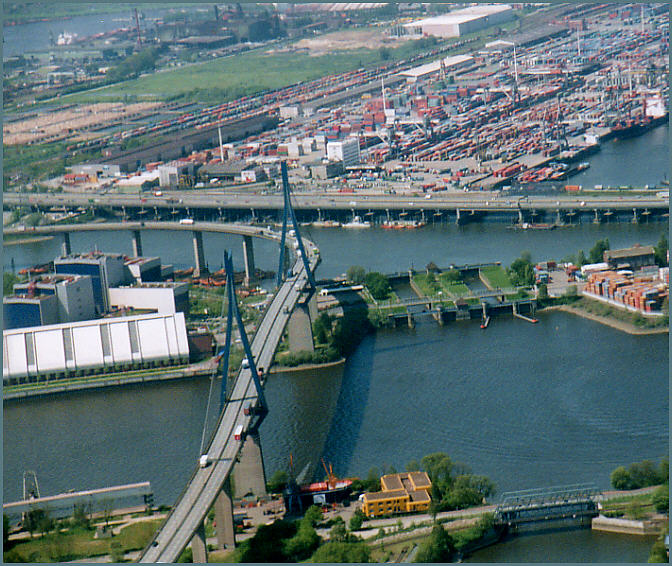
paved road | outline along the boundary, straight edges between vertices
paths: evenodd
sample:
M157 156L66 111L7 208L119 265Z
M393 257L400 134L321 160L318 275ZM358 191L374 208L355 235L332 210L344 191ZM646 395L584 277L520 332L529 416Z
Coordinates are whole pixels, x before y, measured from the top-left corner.
M207 453L214 462L205 468L196 467L189 482L171 512L165 524L142 554L139 562L175 562L212 506L226 478L230 474L235 460L242 446L242 442L234 439L234 430L239 425L248 428L253 417L244 415L243 408L248 402L257 403L257 395L249 369L242 369L238 376L231 397L221 416ZM269 367L287 321L307 282L307 274L302 262L296 262L294 269L295 275L284 283L276 294L260 324L251 346L258 367ZM315 269L318 261L312 243L305 241L311 269Z
M492 193L455 193L432 193L429 199L423 196L297 193L292 196L294 209L320 210L324 211L335 210L373 211L396 210L453 210L458 209L490 212L526 210L574 211L611 210L668 210L670 198L661 198L654 195L640 196L537 196L526 198L497 196ZM282 195L226 194L209 191L203 194L164 193L162 197L146 196L143 202L136 196L109 194L95 196L75 194L38 194L32 195L9 193L3 195L5 205L76 207L99 207L137 209L175 209L186 214L189 209L281 210L284 206ZM168 202L174 200L183 202Z

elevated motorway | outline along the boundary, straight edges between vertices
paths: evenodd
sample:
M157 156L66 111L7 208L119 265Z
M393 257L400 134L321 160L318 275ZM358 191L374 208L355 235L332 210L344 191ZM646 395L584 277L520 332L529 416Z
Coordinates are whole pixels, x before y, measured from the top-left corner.
M205 468L197 465L190 479L164 524L141 555L139 562L176 562L180 554L190 541L194 533L198 533L208 512L222 492L223 487L231 472L244 443L245 432L249 429L254 418L253 414L245 414L247 405L257 406L259 400L249 368L242 368L238 375L229 400L220 417L206 452L213 463ZM270 367L273 356L292 311L297 304L308 281L308 275L302 262L298 260L293 269L293 276L282 284L268 308L251 343L252 354L259 367ZM310 268L313 272L319 261L314 246L306 241ZM243 435L237 440L235 432L240 425L243 429Z
M293 194L294 210L320 212L339 211L359 213L394 211L474 211L484 213L530 211L562 212L581 211L648 211L666 212L669 207L669 197L661 198L655 195L629 196L600 195L596 196L531 196L526 198L501 196L491 193L431 193L431 199L425 196L375 195L327 193L304 193ZM160 197L152 196L122 195L38 194L32 195L9 193L3 195L4 206L58 207L73 208L106 208L125 212L156 209L176 211L188 215L196 211L255 211L261 213L267 211L281 211L284 207L282 194L266 195L209 191L193 194L183 192L165 193Z

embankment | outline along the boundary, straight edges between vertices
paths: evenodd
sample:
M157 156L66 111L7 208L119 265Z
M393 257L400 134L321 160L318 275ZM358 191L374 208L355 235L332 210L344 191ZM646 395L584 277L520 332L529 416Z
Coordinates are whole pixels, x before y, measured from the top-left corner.
M559 305L555 306L545 307L542 309L538 309L538 312L543 312L557 310L580 316L625 332L632 335L648 335L669 333L669 327L659 328L641 328L623 321L604 316L594 314L579 308L568 305Z

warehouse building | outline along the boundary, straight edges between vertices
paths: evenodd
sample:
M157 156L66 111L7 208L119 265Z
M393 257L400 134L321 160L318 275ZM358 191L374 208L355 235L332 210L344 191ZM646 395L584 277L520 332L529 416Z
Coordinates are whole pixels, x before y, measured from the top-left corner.
M126 283L128 270L124 266L125 260L123 254L94 252L75 254L59 258L54 261L54 268L57 274L86 275L91 276L95 309L98 314L103 314L109 310L109 302L108 291L110 287Z
M134 258L130 258L125 261L125 265L134 280L139 283L148 282L158 282L163 280L161 263L159 257L136 257Z
M446 38L451 37L460 37L483 29L490 26L503 23L513 18L513 11L511 6L503 4L497 5L488 5L484 4L470 7L434 17L423 19L408 23L403 26L406 35L419 36L433 36Z
M36 277L29 282L15 284L13 287L15 295L30 296L55 296L57 303L57 320L35 324L25 321L21 327L45 324L73 322L93 319L96 315L94 304L92 278L87 275L64 275L52 274Z
M365 493L362 498L362 511L368 517L373 517L412 512L428 511L431 500L431 481L426 473L418 471L405 473L385 475L381 477L381 492Z
M118 371L164 364L186 363L189 358L189 353L184 313L166 314L155 314L42 326L3 331L3 384L34 382L42 378L55 378L104 371Z
M400 72L398 75L405 77L408 83L412 83L437 73L443 68L446 72L452 72L473 62L473 57L469 55L457 55L455 56L447 57L442 60L438 60L433 62Z
M624 268L637 269L646 266L655 265L655 261L654 246L648 246L636 245L630 248L614 250L606 250L603 254L603 260L611 268Z
M58 322L58 302L55 296L51 295L39 295L37 296L7 296L3 297L3 323L5 329L14 329L32 326L38 326L54 324Z
M109 300L112 309L123 309L127 308L152 310L160 314L173 314L177 312L189 313L189 285L185 283L169 283L155 282L153 283L142 283L130 286L124 286L109 289Z
M341 161L344 167L360 164L360 154L359 139L356 137L352 137L342 141L338 141L328 142L326 147L327 153L327 157L329 161Z

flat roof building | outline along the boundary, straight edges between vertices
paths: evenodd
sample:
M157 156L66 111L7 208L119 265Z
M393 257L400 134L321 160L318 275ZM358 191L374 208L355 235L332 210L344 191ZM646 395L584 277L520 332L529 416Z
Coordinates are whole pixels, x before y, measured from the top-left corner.
M405 24L403 28L407 35L444 37L459 37L485 28L489 26L505 22L513 18L513 11L511 6L503 4L498 5L484 4L453 11L447 14L419 20Z
M603 252L603 259L610 267L615 268L627 266L634 269L644 266L655 264L654 246L643 246L638 244L629 248L614 250L607 250Z
M75 254L55 259L54 268L57 274L84 275L90 275L92 284L94 303L97 313L102 314L109 310L109 304L108 289L112 286L123 284L127 282L127 271L124 264L125 260L123 254L95 252Z
M431 482L426 472L414 472L385 475L381 477L381 492L365 493L363 497L362 510L366 516L372 517L411 512L426 511L429 507L431 500L430 494L431 488Z
M76 373L88 373L100 370L107 371L120 371L124 369L146 367L158 364L184 363L190 358L184 314L179 312L165 315L155 314L42 326L3 331L3 380L5 384L33 382L45 377L62 377Z

